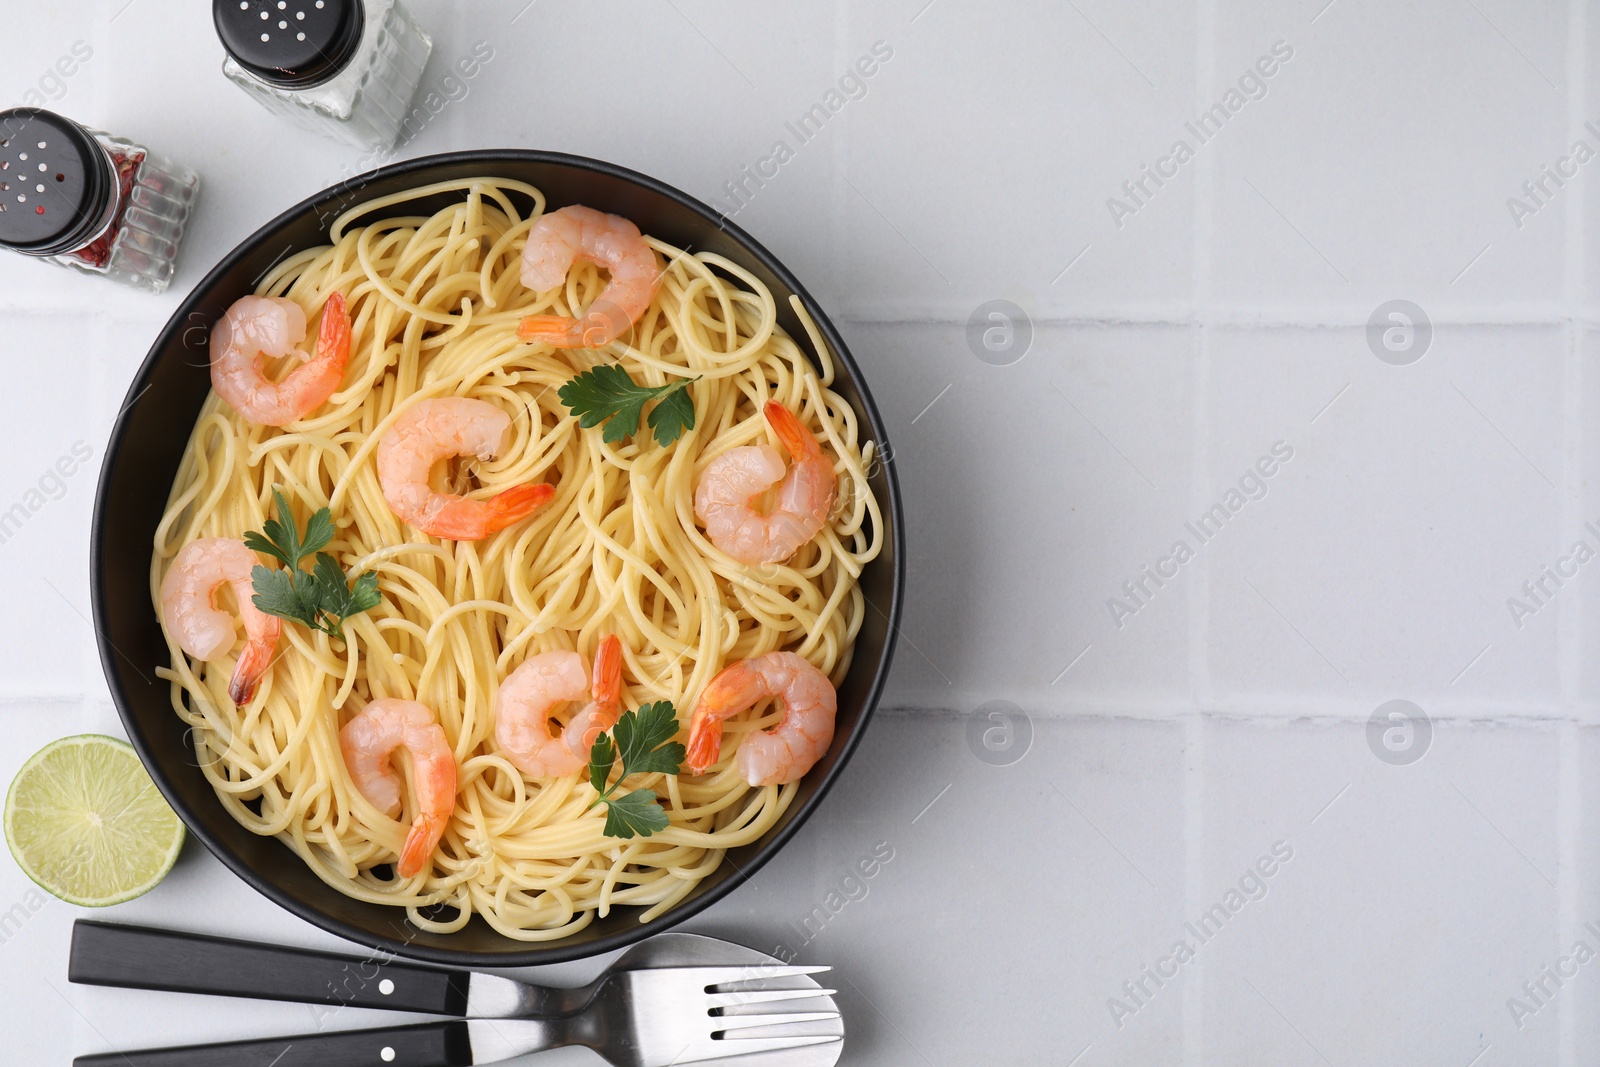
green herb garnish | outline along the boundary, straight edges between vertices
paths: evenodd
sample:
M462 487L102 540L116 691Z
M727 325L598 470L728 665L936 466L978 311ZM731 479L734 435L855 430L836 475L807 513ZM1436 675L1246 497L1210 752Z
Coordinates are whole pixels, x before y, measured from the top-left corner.
M638 386L618 364L602 364L572 378L558 391L559 398L580 420L580 426L587 429L605 423L603 441L618 445L637 432L644 403L654 400L659 401L649 414L647 422L659 444L665 446L675 441L683 431L694 428L695 416L693 401L686 387L700 377L679 379L660 387Z
M653 789L638 789L611 800L618 787L631 775L646 773L677 774L686 753L683 744L671 740L678 730L676 710L670 701L659 701L623 713L609 734L602 733L592 745L589 766L590 783L599 794L589 807L602 802L607 803L606 836L617 838L647 837L668 826L668 819ZM617 780L608 787L606 783L619 758L622 770Z
M249 549L274 557L286 565L282 569L259 565L252 568L253 603L260 611L298 622L343 642L342 620L377 606L381 601L375 572L363 572L350 586L348 577L331 554L319 551L330 543L335 531L330 509L322 507L309 518L303 537L299 532L289 506L281 492L275 489L273 494L278 518L265 520L262 532L248 532L243 539ZM299 565L305 557L315 555L313 571L302 570Z

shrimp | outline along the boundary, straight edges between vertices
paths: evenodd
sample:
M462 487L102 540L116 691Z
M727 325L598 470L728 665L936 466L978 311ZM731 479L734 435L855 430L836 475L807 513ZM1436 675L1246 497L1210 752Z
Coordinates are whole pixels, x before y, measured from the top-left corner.
M745 736L734 758L738 771L752 787L798 781L826 751L833 737L837 703L836 692L828 677L802 657L790 652L771 652L729 665L714 677L703 692L691 718L686 760L692 773L703 773L720 759L723 721L764 699L778 696L786 707L784 717L775 728Z
M619 717L622 661L620 638L610 634L601 641L596 654L591 681L591 701L568 724L562 735L568 748L587 763L592 746L599 734L613 726Z
M434 714L425 704L410 700L389 698L372 701L340 729L340 747L351 778L363 797L391 818L400 814L402 778L389 764L392 751L403 746L411 753L417 812L402 848L398 870L402 877L411 878L422 872L429 864L456 806L457 768L456 758Z
M229 684L229 696L237 705L247 704L255 694L259 681L269 668L283 627L281 620L258 609L253 602L251 572L260 560L242 541L226 538L204 538L189 543L180 550L162 581L160 594L163 626L186 653L204 662L220 658L232 649L235 641L235 625L228 613L215 607L216 591L226 583L234 592L246 639Z
M610 271L610 282L580 318L536 314L522 319L517 332L522 341L540 341L558 348L600 347L622 335L643 313L655 295L660 276L654 252L645 241L636 225L624 218L575 204L541 216L531 227L523 253L520 278L524 286L537 292L560 287L576 260L594 262Z
M765 418L795 461L785 474L783 461L777 450L766 444L734 448L712 460L702 472L695 491L694 509L713 545L737 560L749 564L777 562L788 558L823 529L834 502L837 489L835 471L812 434L789 409L774 400L764 405ZM754 498L782 480L772 512L763 516L753 505Z
M478 540L521 520L555 497L555 488L547 483L524 484L508 489L485 501L432 490L428 481L435 463L451 457L470 454L486 461L501 453L510 435L511 417L487 401L460 397L423 400L404 413L386 432L377 449L377 471L384 496L396 515L425 534L456 540Z
M249 422L280 427L305 416L328 399L342 382L350 354L351 326L344 296L336 291L329 296L323 310L315 357L296 349L306 336L306 316L300 305L288 299L247 296L235 302L221 319L211 337L211 375L214 391ZM284 357L294 355L307 361L277 384L264 377L262 364L265 356Z
M619 639L612 635L603 640L595 660L592 678L586 672L582 656L575 652L555 651L530 656L501 684L495 700L496 739L507 759L528 777L558 777L573 774L586 765L592 740L617 720L621 685L621 647ZM550 735L548 713L560 702L581 700L588 696L592 699L570 722L560 736Z

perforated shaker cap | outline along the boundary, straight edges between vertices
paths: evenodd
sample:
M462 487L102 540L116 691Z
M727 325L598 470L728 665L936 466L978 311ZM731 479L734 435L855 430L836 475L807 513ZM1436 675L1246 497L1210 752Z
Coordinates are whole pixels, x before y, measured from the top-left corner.
M74 251L90 242L105 223L116 191L109 155L90 133L73 121L46 110L23 107L0 111L0 245L30 255L54 255Z
M213 0L213 18L218 37L233 60L262 80L284 89L308 88L331 79L347 65L359 47L365 16L362 0Z

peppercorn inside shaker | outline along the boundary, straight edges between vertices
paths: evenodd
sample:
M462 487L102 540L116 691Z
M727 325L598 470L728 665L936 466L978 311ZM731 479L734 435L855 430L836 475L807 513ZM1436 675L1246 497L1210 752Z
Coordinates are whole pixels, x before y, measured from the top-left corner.
M101 275L150 292L164 291L172 280L178 248L199 186L199 175L133 142L84 127L60 115L41 109L26 107L0 111L0 246L87 273Z
M430 38L397 0L213 0L214 27L227 53L222 72L270 110L302 126L362 148L385 150L395 142L433 46Z

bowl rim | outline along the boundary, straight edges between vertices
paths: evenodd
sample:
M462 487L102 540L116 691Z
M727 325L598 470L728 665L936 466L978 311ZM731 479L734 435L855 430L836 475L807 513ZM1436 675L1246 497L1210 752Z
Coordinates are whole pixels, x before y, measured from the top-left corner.
M104 450L91 520L90 585L96 644L102 670L127 737L156 785L191 834L234 875L287 911L321 929L375 951L429 963L462 967L511 968L569 962L618 950L668 930L706 910L752 878L814 814L854 754L883 695L898 641L906 575L904 523L898 478L886 429L862 372L830 318L792 272L762 244L725 215L661 180L604 160L553 151L509 148L461 150L417 157L363 172L318 191L283 211L238 242L186 295L158 334L130 384ZM707 891L674 906L655 919L577 944L529 942L523 950L487 954L464 949L439 948L377 934L332 916L280 889L275 881L257 872L206 828L162 769L132 712L114 662L120 654L110 642L103 550L112 461L121 451L135 406L169 344L187 328L189 307L276 231L331 203L358 206L350 197L369 184L442 166L481 162L489 175L504 162L556 164L586 170L635 185L669 199L723 231L796 294L857 391L859 412L888 457L882 464L889 496L884 535L893 556L888 609L868 604L884 616L887 628L882 655L866 692L859 721L834 762L799 808L775 831L758 843L755 855Z

